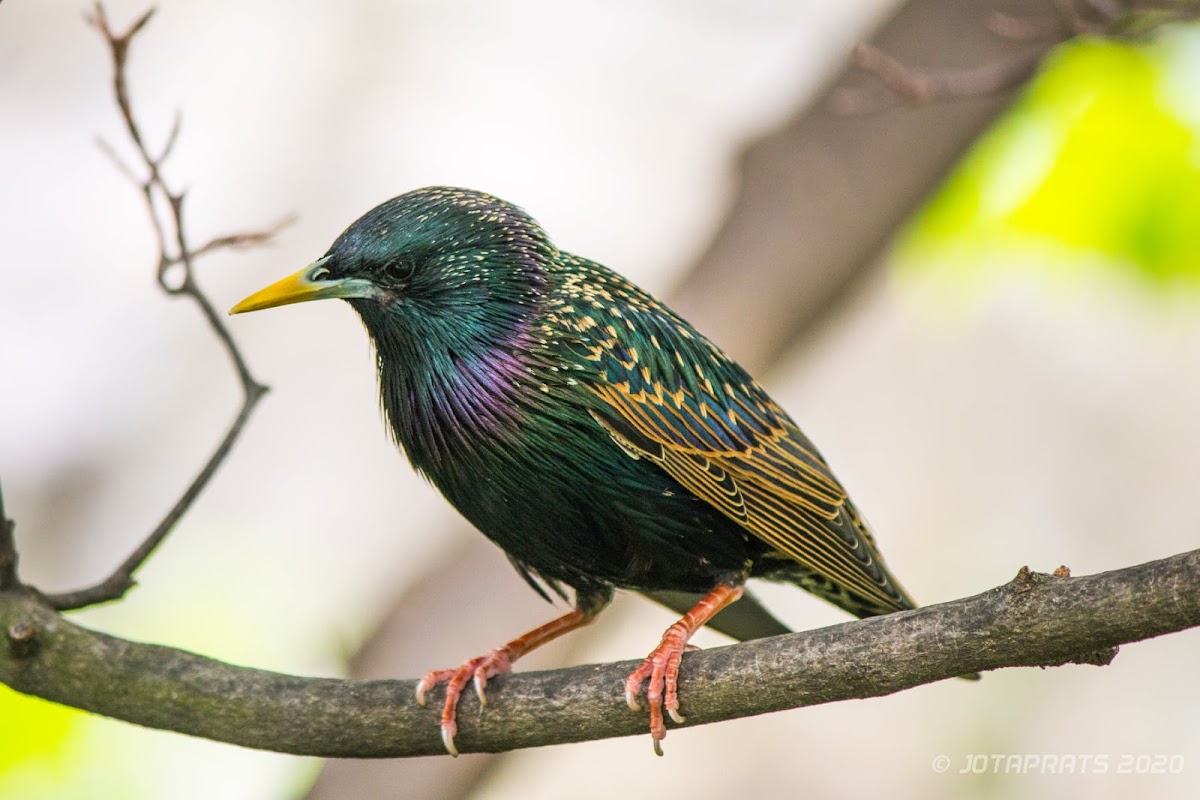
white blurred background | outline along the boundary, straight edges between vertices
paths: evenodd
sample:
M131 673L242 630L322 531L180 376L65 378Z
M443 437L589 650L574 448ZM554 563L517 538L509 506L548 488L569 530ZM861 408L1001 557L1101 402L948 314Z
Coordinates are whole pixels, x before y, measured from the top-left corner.
M597 259L665 295L699 254L731 200L739 145L789 116L893 4L885 2L420 2L166 2L133 50L130 75L135 104L153 143L162 141L178 108L184 128L166 175L189 192L186 217L194 240L299 216L270 248L207 259L199 277L219 308L313 260L359 214L388 197L428 183L472 186L522 204L564 248ZM1199 324L1192 304L1152 304L1109 282L1087 292L1048 293L1021 275L999 283L967 312L946 309L939 288L882 270L763 382L817 442L874 525L890 565L919 600L937 603L1004 583L1024 564L1046 572L1065 562L1077 575L1125 566L1195 548L1200 517L1190 486L1200 470ZM189 304L165 299L155 284L153 239L139 195L93 144L99 135L131 159L111 96L108 54L76 2L0 6L0 387L0 472L9 514L17 520L24 579L46 590L72 589L109 571L158 520L206 457L238 405L237 387L221 350ZM234 319L230 324L258 378L273 387L225 467L140 576L126 601L76 617L115 635L179 646L240 663L301 674L335 675L401 589L454 548L454 513L394 452L378 412L371 351L353 313L324 302ZM1200 790L1195 631L1124 648L1112 666L990 673L978 686L952 681L877 700L837 704L670 733L665 760L652 758L648 736L528 751L496 760L474 798L805 796L1192 797ZM302 796L320 762L244 750L33 705L0 688L0 720L40 720L0 758L0 798L266 798ZM955 774L971 753L1182 754L1181 776ZM618 627L600 622L582 661L639 658L655 644L670 614L636 598ZM411 647L438 668L483 651L557 613L531 596L521 616L486 620L492 634L465 651L439 648L437 618ZM841 622L841 614L796 590L768 586L760 592L795 627ZM107 4L115 26L122 29L144 6L124 0ZM945 775L930 767L942 753L953 763Z

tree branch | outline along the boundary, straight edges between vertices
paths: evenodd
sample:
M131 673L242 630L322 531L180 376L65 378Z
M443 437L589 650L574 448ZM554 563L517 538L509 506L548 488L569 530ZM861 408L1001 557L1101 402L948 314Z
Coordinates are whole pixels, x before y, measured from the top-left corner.
M877 76L897 99L914 104L922 104L985 96L1014 89L1033 77L1055 40L1005 59L959 70L921 71L909 67L884 51L863 42L856 44L851 55L855 65ZM866 89L846 88L835 95L834 102L839 111L848 114L860 114L878 110L885 104Z
M680 684L689 726L842 700L880 696L977 670L1072 663L1108 663L1120 645L1200 625L1200 554L1199 550L1124 569L1078 578L1033 573L1024 567L1012 582L973 597L911 611L685 655ZM34 592L22 589L0 593L0 627L7 631L8 647L0 650L0 681L21 692L139 724L267 750L332 757L395 757L441 754L437 708L419 708L413 700L414 681L359 681L295 677L230 665L175 649L125 641L69 623ZM646 719L624 706L623 680L638 661L496 677L485 712L471 693L461 705L458 745L463 752L490 752L645 733Z
M88 20L109 46L113 64L113 90L127 133L133 142L145 174L144 179L118 158L114 150L105 143L100 144L122 172L140 188L154 230L159 252L156 278L167 295L191 297L225 349L242 388L242 404L219 444L170 510L144 540L110 575L92 586L70 592L45 596L47 604L61 611L119 599L135 584L133 575L177 524L221 465L267 387L254 378L222 318L197 282L192 264L197 257L224 249L239 248L266 243L287 223L287 219L263 231L238 233L214 238L198 248L189 246L183 216L184 192L172 190L162 175L162 166L178 137L181 119L177 115L159 156L152 156L130 102L126 73L129 45L152 17L153 9L144 13L121 35L112 30L102 5L98 3ZM178 272L180 277L173 282L172 274Z
M896 101L916 105L984 97L1008 91L1024 84L1035 74L1043 59L1054 46L1072 36L1127 36L1143 34L1168 22L1195 19L1200 10L1196 1L1116 0L1052 0L1057 16L1024 16L993 9L989 15L988 28L998 36L1037 44L1021 51L987 62L960 69L915 69L882 49L863 42L856 45L851 55L856 66L877 77L890 93L882 95L862 87L841 88L834 98L835 107L844 114L860 114L880 111Z

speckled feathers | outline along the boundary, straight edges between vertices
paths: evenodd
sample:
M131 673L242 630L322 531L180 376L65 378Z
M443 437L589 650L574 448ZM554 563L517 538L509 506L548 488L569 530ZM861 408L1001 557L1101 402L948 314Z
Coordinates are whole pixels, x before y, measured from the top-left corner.
M395 437L413 462L468 519L502 547L531 583L600 597L616 587L705 591L724 576L758 576L791 581L861 616L913 606L888 572L862 519L812 443L742 368L661 303L606 267L558 250L535 222L517 207L483 193L441 187L415 191L384 203L353 224L332 246L326 264L333 275L365 278L380 287L378 298L351 299L377 346L383 407Z

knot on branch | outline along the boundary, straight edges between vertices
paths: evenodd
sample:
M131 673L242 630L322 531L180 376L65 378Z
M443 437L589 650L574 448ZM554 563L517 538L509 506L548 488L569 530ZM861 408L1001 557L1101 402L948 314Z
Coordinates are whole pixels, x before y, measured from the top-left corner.
M1034 572L1027 566L1022 566L1012 581L1004 587L1008 594L1009 598L1025 600L1040 587L1071 578L1071 571L1066 565L1060 565L1050 574ZM1106 666L1114 660L1119 651L1119 647L1113 646L1070 656L1057 662L1040 665L1042 668L1072 664Z
M1067 566L1061 565L1050 574L1034 572L1027 565L1021 567L1015 577L1004 588L1010 596L1015 598L1024 595L1049 582L1070 578L1071 572Z
M34 624L26 621L18 621L9 626L6 636L10 652L14 658L22 660L30 658L36 654L39 646L38 629Z

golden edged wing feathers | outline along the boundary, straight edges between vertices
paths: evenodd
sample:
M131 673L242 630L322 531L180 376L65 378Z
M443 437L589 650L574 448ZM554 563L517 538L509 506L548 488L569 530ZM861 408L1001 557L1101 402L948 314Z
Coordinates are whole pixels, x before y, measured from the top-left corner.
M884 567L871 535L822 457L796 425L738 365L692 331L663 330L677 321L672 316L653 315L648 335L646 315L623 315L633 331L653 340L656 357L649 357L610 335L591 341L586 358L598 367L598 380L587 383L601 404L592 414L628 456L652 460L686 488L786 556L886 611L913 605Z

